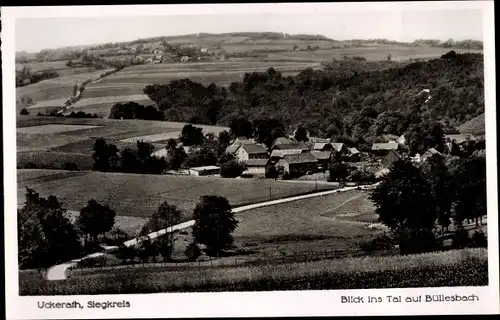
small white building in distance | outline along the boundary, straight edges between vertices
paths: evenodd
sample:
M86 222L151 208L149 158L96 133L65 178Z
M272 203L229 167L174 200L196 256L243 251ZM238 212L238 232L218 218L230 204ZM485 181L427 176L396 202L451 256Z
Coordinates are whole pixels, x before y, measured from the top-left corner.
M220 174L220 167L216 166L203 166L201 167L194 167L189 169L189 171L190 175L197 176L205 176L216 175Z

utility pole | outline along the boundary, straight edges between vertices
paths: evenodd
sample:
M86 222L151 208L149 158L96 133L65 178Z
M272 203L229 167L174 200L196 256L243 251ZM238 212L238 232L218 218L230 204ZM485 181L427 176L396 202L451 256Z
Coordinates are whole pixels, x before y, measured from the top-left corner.
M271 191L272 187L270 185L269 188L269 200L272 200L272 195Z

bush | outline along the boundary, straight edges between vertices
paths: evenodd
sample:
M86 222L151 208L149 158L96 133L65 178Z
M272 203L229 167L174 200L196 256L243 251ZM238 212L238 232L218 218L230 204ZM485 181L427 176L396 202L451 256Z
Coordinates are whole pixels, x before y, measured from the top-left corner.
M461 249L467 247L469 244L470 240L469 235L469 233L466 229L462 227L458 227L454 234L452 243L452 247L457 249Z
M384 233L384 234L378 236L374 239L361 243L360 246L361 250L362 250L367 253L373 253L374 251L383 250L388 250L394 248L394 240L388 234Z
M29 113L26 108L24 108L20 111L20 115L29 115Z
M484 232L480 230L474 232L470 240L471 240L471 246L474 247L487 247L487 238Z
M65 162L63 168L64 170L75 171L79 170L78 165L76 163L72 162Z
M411 230L406 232L399 236L399 245L401 254L413 254L429 252L438 250L440 247L436 238L432 231L426 230Z
M229 178L234 178L240 176L245 170L246 169L244 164L235 160L232 160L222 164L220 168L220 173L222 177Z
M189 261L195 261L201 256L202 252L198 245L194 242L190 244L185 251L185 254Z

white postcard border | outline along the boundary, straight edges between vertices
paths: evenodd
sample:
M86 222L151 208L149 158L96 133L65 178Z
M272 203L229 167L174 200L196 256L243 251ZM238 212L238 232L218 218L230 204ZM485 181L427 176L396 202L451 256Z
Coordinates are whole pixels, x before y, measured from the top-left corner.
M478 314L499 313L498 218L496 151L496 121L494 27L493 1L471 1L441 2L377 3L263 4L139 6L118 6L12 7L2 8L3 123L4 154L5 244L6 293L7 319L41 318L52 319L104 318L203 317L248 316L302 316L349 315ZM488 188L489 287L481 287L386 289L259 292L211 293L177 293L125 295L73 296L38 297L18 296L18 283L16 213L17 204L16 177L16 129L14 69L15 62L14 35L15 29L14 21L19 18L64 17L90 17L101 16L207 14L292 13L369 10L404 10L444 10L448 9L481 10L483 14L485 93ZM416 296L425 294L464 295L477 294L481 301L473 303L418 303L340 304L340 295L367 296ZM131 304L130 308L70 310L66 309L42 310L37 307L37 301L81 301L83 305L88 301L107 301L117 301L128 300Z

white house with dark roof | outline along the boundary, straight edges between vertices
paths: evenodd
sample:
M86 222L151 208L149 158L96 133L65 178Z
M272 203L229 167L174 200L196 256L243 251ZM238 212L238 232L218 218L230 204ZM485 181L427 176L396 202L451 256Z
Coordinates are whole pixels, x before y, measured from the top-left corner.
M246 164L246 169L245 174L257 175L261 176L265 176L266 172L266 167L268 164L270 160L268 159L250 159L242 162Z
M240 161L246 161L252 159L268 159L269 155L265 147L261 145L257 144L243 144L239 146L239 147L234 153L236 158Z
M344 143L331 143L332 146L334 151L338 152L343 153L346 151L347 151L345 146Z

